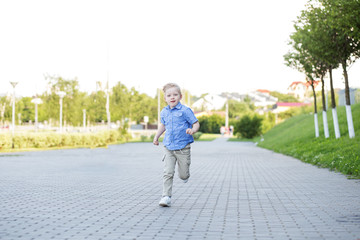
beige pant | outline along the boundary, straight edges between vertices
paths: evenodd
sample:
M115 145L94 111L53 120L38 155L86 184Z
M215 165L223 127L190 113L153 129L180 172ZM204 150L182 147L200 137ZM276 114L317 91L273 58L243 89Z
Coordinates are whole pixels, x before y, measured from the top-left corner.
M178 174L180 179L184 180L189 178L190 174L189 167L191 163L191 156L190 151L191 147L189 143L186 147L180 150L169 150L165 147L164 165L163 184L163 192L162 196L172 196L173 177L175 172L175 167L177 161L178 164Z

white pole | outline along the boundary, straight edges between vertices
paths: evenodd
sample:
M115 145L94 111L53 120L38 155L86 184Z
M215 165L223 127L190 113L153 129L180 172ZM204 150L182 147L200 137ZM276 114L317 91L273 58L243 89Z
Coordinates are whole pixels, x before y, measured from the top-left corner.
M227 100L226 105L226 111L225 126L228 131L229 123L229 111L228 107L229 109L228 102Z
M85 132L86 129L86 109L83 109L83 128Z
M109 91L107 88L106 93L106 105L107 119L107 123L109 130L111 126L110 112L109 105Z
M340 138L340 133L338 119L337 112L336 108L332 108L332 113L334 125L335 134L336 138Z
M18 82L10 82L13 87L13 97L12 114L12 148L14 148L14 143L15 127L15 103L16 97L15 92L15 88Z
M355 133L354 128L352 117L351 107L350 105L346 105L346 110L347 118L348 128L349 136L350 138L354 138L355 137Z
M60 119L59 131L62 132L62 107L63 99L64 98L60 97L60 117L59 121Z
M63 99L66 94L66 93L62 91L58 91L60 92L57 92L58 97L59 95L60 101L59 99L60 107L60 121L59 130L61 134L62 131L62 113L63 103Z
M314 116L315 130L315 136L318 137L319 137L319 133L318 118L317 113L315 113Z
M42 102L43 101L39 98L37 97L33 99L32 100L31 102L35 104L35 131L39 130L38 129L38 104L41 104Z
M327 120L327 115L326 111L323 111L323 118L324 132L325 138L329 138L329 132Z
M13 97L12 112L12 134L14 137L15 125L15 88L14 86Z

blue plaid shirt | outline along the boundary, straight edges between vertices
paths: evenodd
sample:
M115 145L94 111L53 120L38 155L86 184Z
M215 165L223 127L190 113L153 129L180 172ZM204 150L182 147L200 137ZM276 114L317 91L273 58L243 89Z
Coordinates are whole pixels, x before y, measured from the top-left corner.
M184 148L188 144L194 142L193 136L186 133L186 129L191 128L193 124L197 122L198 120L191 109L183 105L179 102L172 110L168 105L162 110L160 115L161 119L161 123L165 125L166 130L165 135L163 142L164 146L169 150L178 150Z

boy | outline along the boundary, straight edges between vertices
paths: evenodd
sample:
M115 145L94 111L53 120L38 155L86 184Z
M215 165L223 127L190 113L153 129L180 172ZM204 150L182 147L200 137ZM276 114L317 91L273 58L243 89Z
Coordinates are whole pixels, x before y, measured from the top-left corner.
M163 88L165 101L168 105L160 113L161 121L159 128L154 138L153 143L155 145L159 145L158 138L166 131L163 142L165 149L164 163L163 190L162 197L159 203L160 206L166 207L170 207L171 203L172 187L176 161L178 164L178 173L180 178L186 183L190 177L189 168L191 162L190 145L194 140L192 135L199 130L200 125L197 119L191 109L181 104L180 101L182 98L180 87L174 83L168 83Z

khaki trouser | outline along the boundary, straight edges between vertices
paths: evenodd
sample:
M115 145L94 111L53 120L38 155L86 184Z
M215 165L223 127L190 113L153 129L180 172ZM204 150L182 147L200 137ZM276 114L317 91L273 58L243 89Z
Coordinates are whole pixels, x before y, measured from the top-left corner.
M172 196L172 192L173 178L175 171L175 166L177 161L178 165L178 174L180 179L184 180L189 178L190 174L189 167L191 163L191 156L190 151L191 147L189 143L186 147L180 150L168 150L165 146L165 155L163 161L164 161L163 188L163 192L162 196Z

